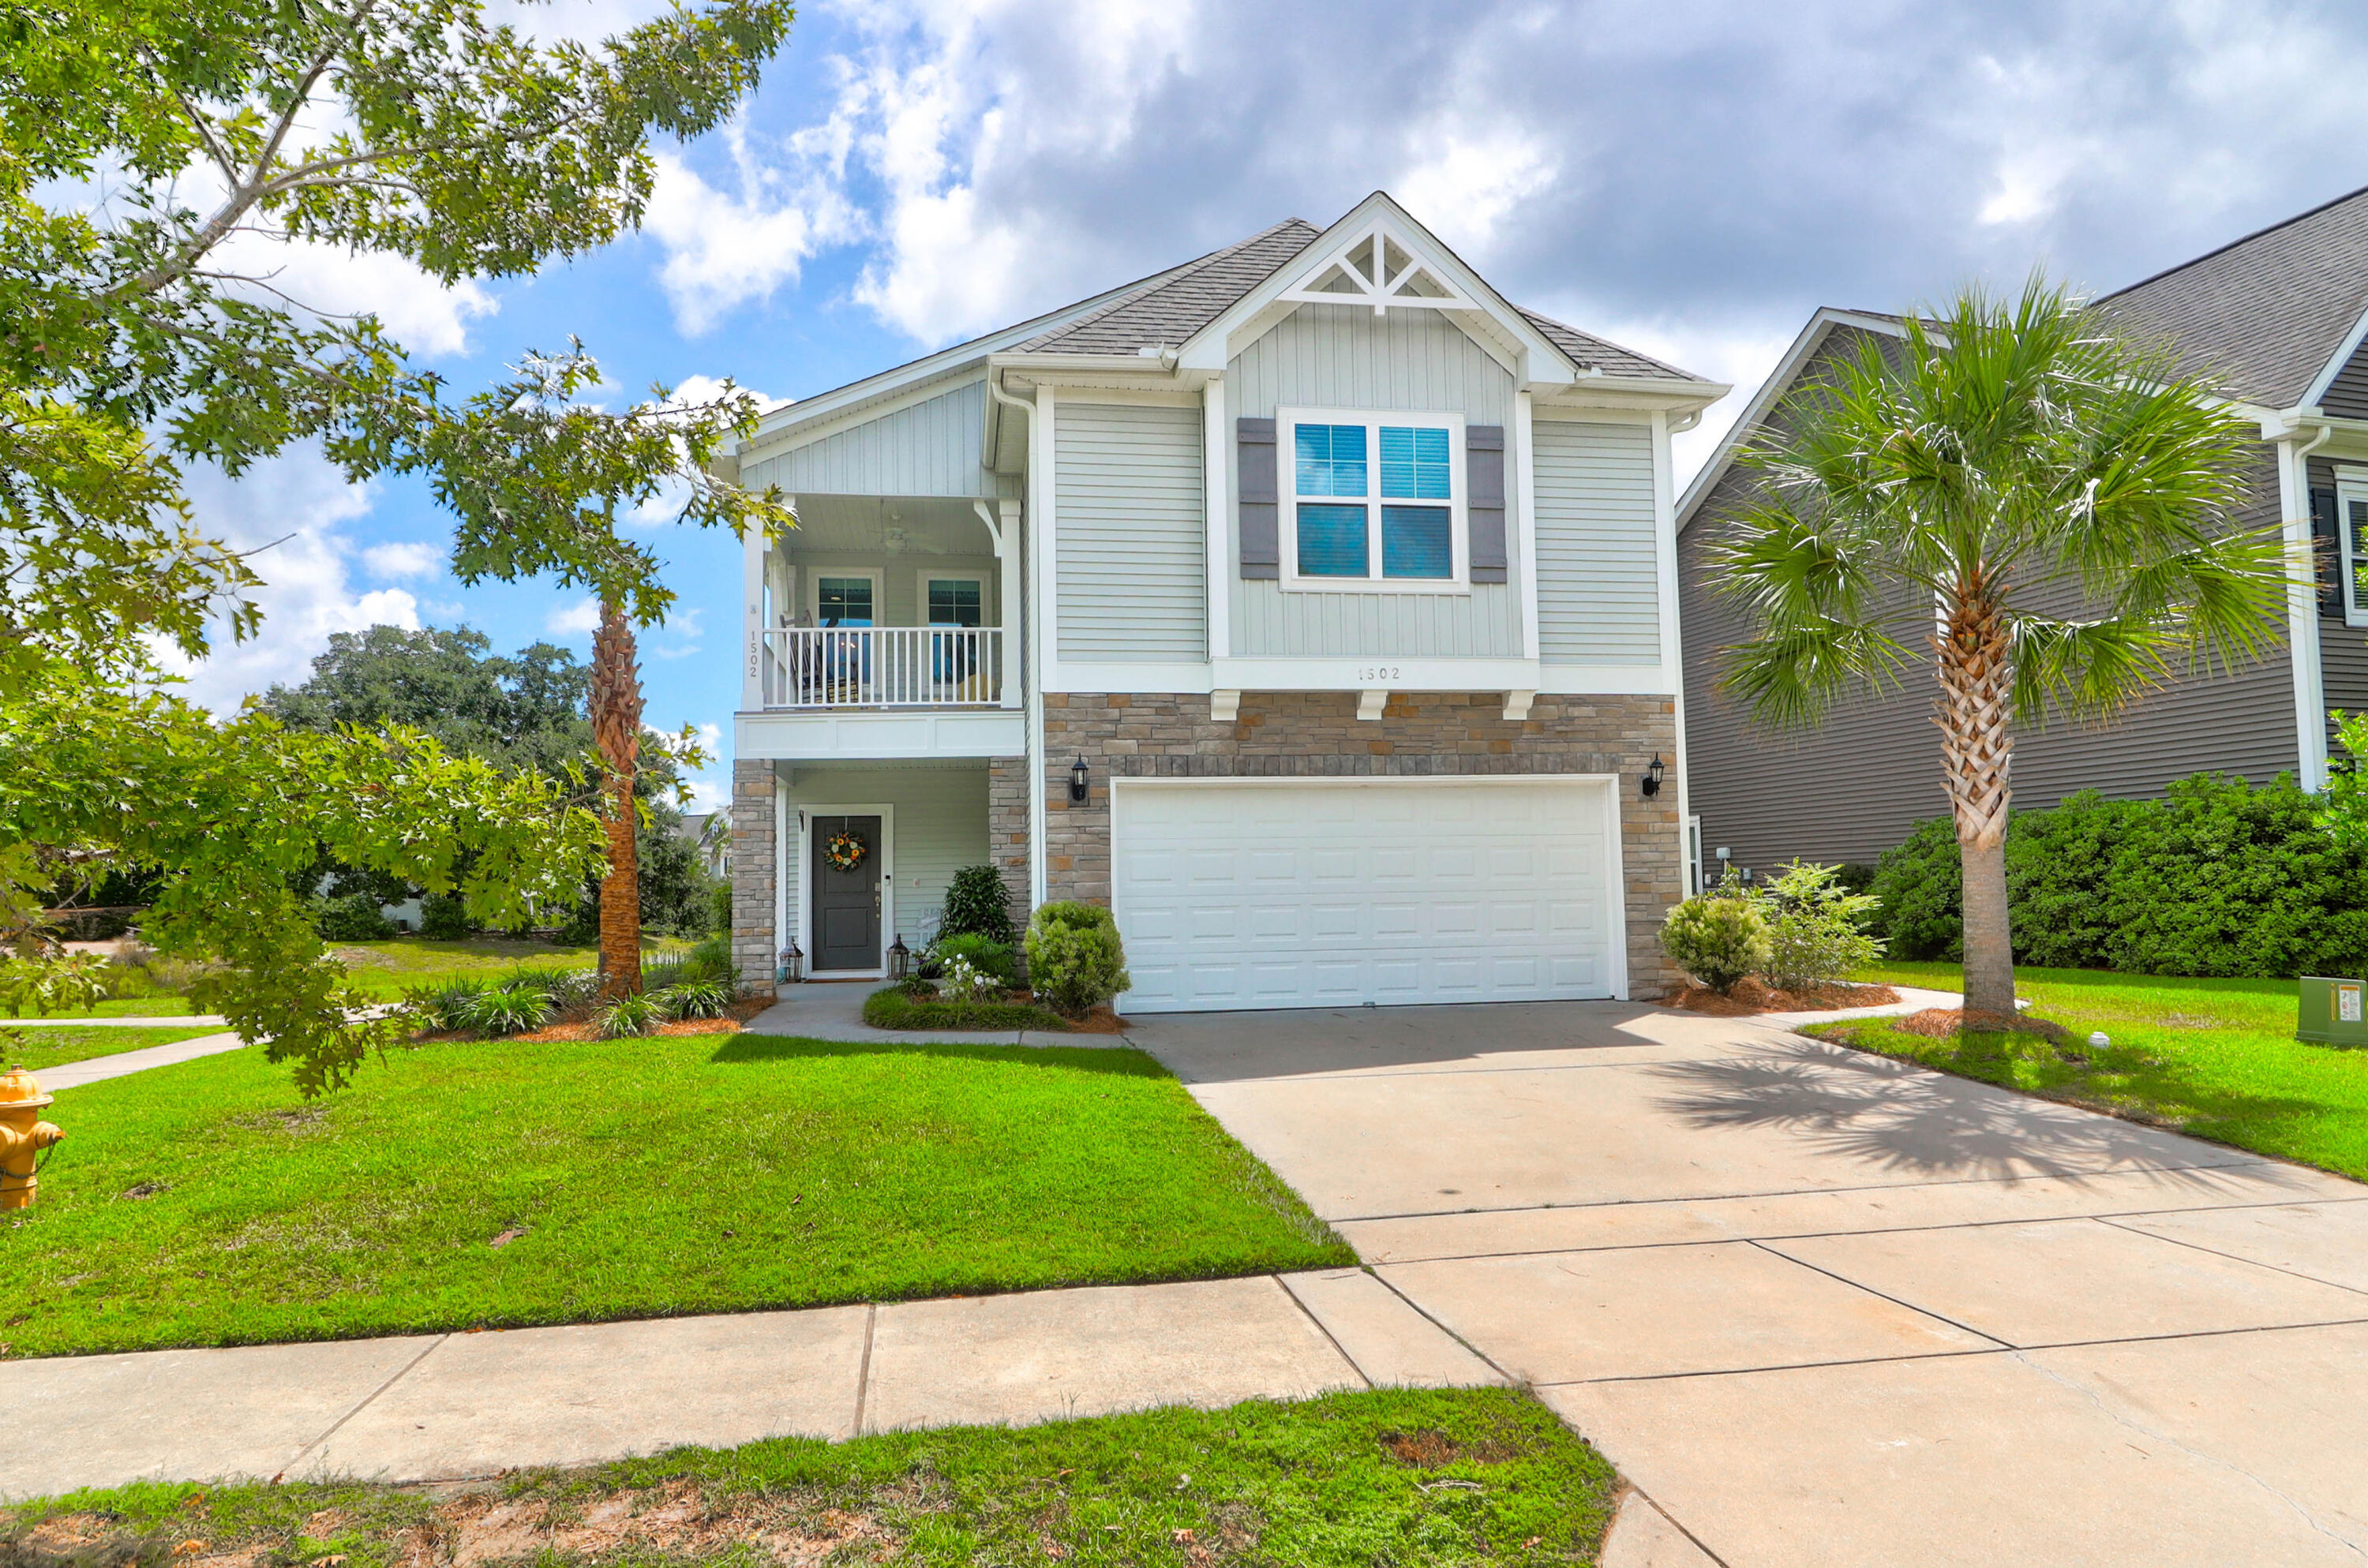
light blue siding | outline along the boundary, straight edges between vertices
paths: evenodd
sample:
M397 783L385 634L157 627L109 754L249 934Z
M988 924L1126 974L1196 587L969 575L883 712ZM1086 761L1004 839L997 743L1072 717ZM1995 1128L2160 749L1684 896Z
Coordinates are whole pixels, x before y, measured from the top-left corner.
M1470 425L1510 426L1515 392L1510 373L1451 321L1433 310L1398 310L1377 317L1368 306L1304 304L1233 359L1225 379L1227 419L1272 417L1281 405L1463 413ZM1519 564L1507 584L1474 584L1467 594L1285 591L1276 581L1243 581L1229 569L1233 653L1238 655L1520 656L1521 650ZM1507 464L1508 515L1517 506L1520 477ZM1229 439L1227 494L1236 495Z
M799 812L828 814L848 806L894 806L894 927L883 935L883 945L901 934L916 950L940 908L953 871L989 860L988 775L983 765L960 767L806 768L791 773L782 787L789 800L791 853L788 855L787 903L792 922L798 919L800 886L814 849L799 828ZM800 946L810 953L814 949L804 931L798 932Z
M1650 428L1643 425L1539 419L1533 423L1541 654L1547 661L1650 665L1660 662L1660 634L1654 510L1653 447Z
M1198 407L1075 403L1063 399L1054 415L1057 634L1061 657L1102 662L1166 662L1206 659L1207 647L1201 412Z
M791 495L819 494L980 497L1018 496L1021 481L992 473L980 467L986 395L984 381L973 381L938 395L747 465L746 481L753 484L774 483Z

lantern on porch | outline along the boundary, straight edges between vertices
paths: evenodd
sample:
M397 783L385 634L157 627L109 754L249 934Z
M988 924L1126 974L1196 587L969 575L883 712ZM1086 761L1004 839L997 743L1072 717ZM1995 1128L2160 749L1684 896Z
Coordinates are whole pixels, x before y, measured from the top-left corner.
M888 967L888 978L893 981L902 981L909 977L911 966L911 953L902 939L900 932L895 937L887 954Z
M803 953L793 940L780 951L776 980L777 983L796 983L803 981Z

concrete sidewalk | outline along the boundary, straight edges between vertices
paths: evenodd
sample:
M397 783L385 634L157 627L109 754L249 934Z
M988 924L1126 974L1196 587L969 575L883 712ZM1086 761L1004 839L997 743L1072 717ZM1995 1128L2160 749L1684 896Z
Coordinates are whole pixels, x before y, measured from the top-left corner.
M40 1070L35 1075L44 1090L52 1093L243 1048L245 1042L234 1031L197 1036L184 1040L70 1062Z
M1369 1272L1352 1270L445 1335L0 1362L0 1400L40 1441L0 1446L0 1497L16 1499L142 1480L342 1476L403 1481L481 1475L521 1466L585 1463L689 1444L725 1446L788 1433L825 1437L962 1423L1030 1423L1181 1403L1204 1407L1384 1384L1444 1386L1497 1381L1497 1374Z

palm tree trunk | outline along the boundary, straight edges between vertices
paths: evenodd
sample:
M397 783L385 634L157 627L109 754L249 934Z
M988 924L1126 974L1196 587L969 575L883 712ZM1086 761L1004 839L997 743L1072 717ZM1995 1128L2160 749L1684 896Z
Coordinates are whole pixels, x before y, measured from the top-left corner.
M1936 645L1936 667L1941 689L1934 720L1942 732L1945 783L1962 855L1965 1012L2010 1018L2015 1015L2011 939L2004 865L2004 846L2010 800L2012 665L2008 618L1987 584L1978 578L1960 587Z
M637 815L634 787L643 703L633 630L618 604L604 601L600 625L594 638L589 709L595 742L604 762L609 866L601 889L599 935L601 994L612 1000L642 990L636 843Z

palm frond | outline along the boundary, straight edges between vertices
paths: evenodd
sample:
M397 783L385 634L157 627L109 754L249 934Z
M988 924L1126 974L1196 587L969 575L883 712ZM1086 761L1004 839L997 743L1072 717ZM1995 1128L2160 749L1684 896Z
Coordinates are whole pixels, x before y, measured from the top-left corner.
M2168 655L2179 641L2176 633L2163 624L2129 618L2087 620L2066 620L2018 616L2013 631L2014 703L2018 722L2036 722L2053 711L2084 722L2104 718L2164 684L2172 674Z
M1744 700L1760 720L1779 726L1802 727L1816 722L1841 694L1855 687L1881 691L1893 687L1917 656L1892 638L1879 622L1803 617L1753 640L1721 650L1721 689Z

